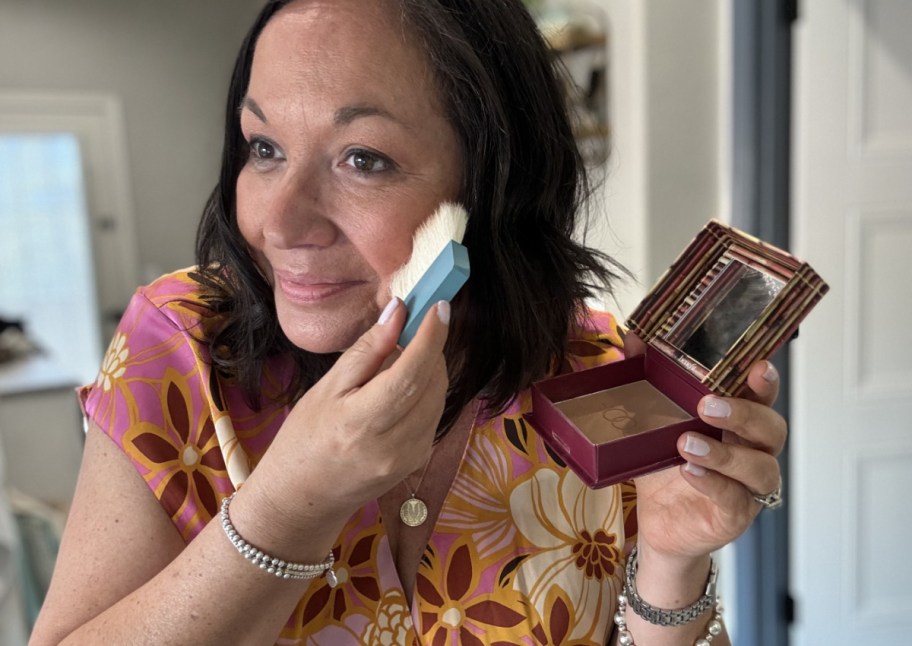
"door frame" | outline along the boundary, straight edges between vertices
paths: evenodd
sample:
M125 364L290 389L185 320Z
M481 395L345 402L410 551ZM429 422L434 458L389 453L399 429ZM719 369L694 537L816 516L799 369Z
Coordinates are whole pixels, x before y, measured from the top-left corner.
M732 126L732 224L782 248L790 248L791 97L792 74L792 27L798 16L798 0L744 0L733 3L732 15L733 95ZM789 448L787 443L779 459L786 502L778 511L763 511L754 524L735 544L736 594L735 607L738 646L787 646L794 609L789 587ZM773 362L781 374L780 393L774 409L789 419L789 360L787 352L780 352Z

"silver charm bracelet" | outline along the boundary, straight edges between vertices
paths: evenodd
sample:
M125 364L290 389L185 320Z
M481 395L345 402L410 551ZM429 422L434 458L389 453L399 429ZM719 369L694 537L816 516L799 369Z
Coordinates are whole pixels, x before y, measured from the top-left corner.
M244 540L230 521L229 512L229 506L236 492L223 499L220 512L220 517L223 530L232 544L243 557L266 572L282 579L304 580L317 578L325 573L330 587L335 587L338 582L335 574L332 568L334 564L334 557L331 550L326 560L318 564L305 564L289 562L269 555Z

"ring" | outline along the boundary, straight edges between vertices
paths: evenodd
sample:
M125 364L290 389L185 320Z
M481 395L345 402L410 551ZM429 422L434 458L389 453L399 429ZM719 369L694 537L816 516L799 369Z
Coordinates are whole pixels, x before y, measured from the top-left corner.
M766 494L752 494L753 499L762 505L766 509L776 509L782 506L783 503L782 488L781 484L772 491Z

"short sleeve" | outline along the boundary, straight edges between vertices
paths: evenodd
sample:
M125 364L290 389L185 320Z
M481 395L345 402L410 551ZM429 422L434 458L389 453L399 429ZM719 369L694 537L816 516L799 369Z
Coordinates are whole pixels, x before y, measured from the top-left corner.
M123 316L106 353L96 380L78 391L84 415L90 419L122 449L187 540L197 533L216 512L219 499L231 489L213 424L210 370L206 345L196 335L201 334L196 307L187 307L175 298L156 299L163 293L163 281L154 289L147 288L135 294Z

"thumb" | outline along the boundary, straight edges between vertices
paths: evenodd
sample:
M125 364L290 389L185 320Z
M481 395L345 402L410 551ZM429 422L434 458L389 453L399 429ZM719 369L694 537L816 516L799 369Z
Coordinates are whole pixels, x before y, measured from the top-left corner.
M400 299L394 297L382 312L376 324L368 330L349 348L343 353L326 376L334 391L341 394L363 386L375 376L387 365L391 355L396 351L398 338L406 318L406 309Z

